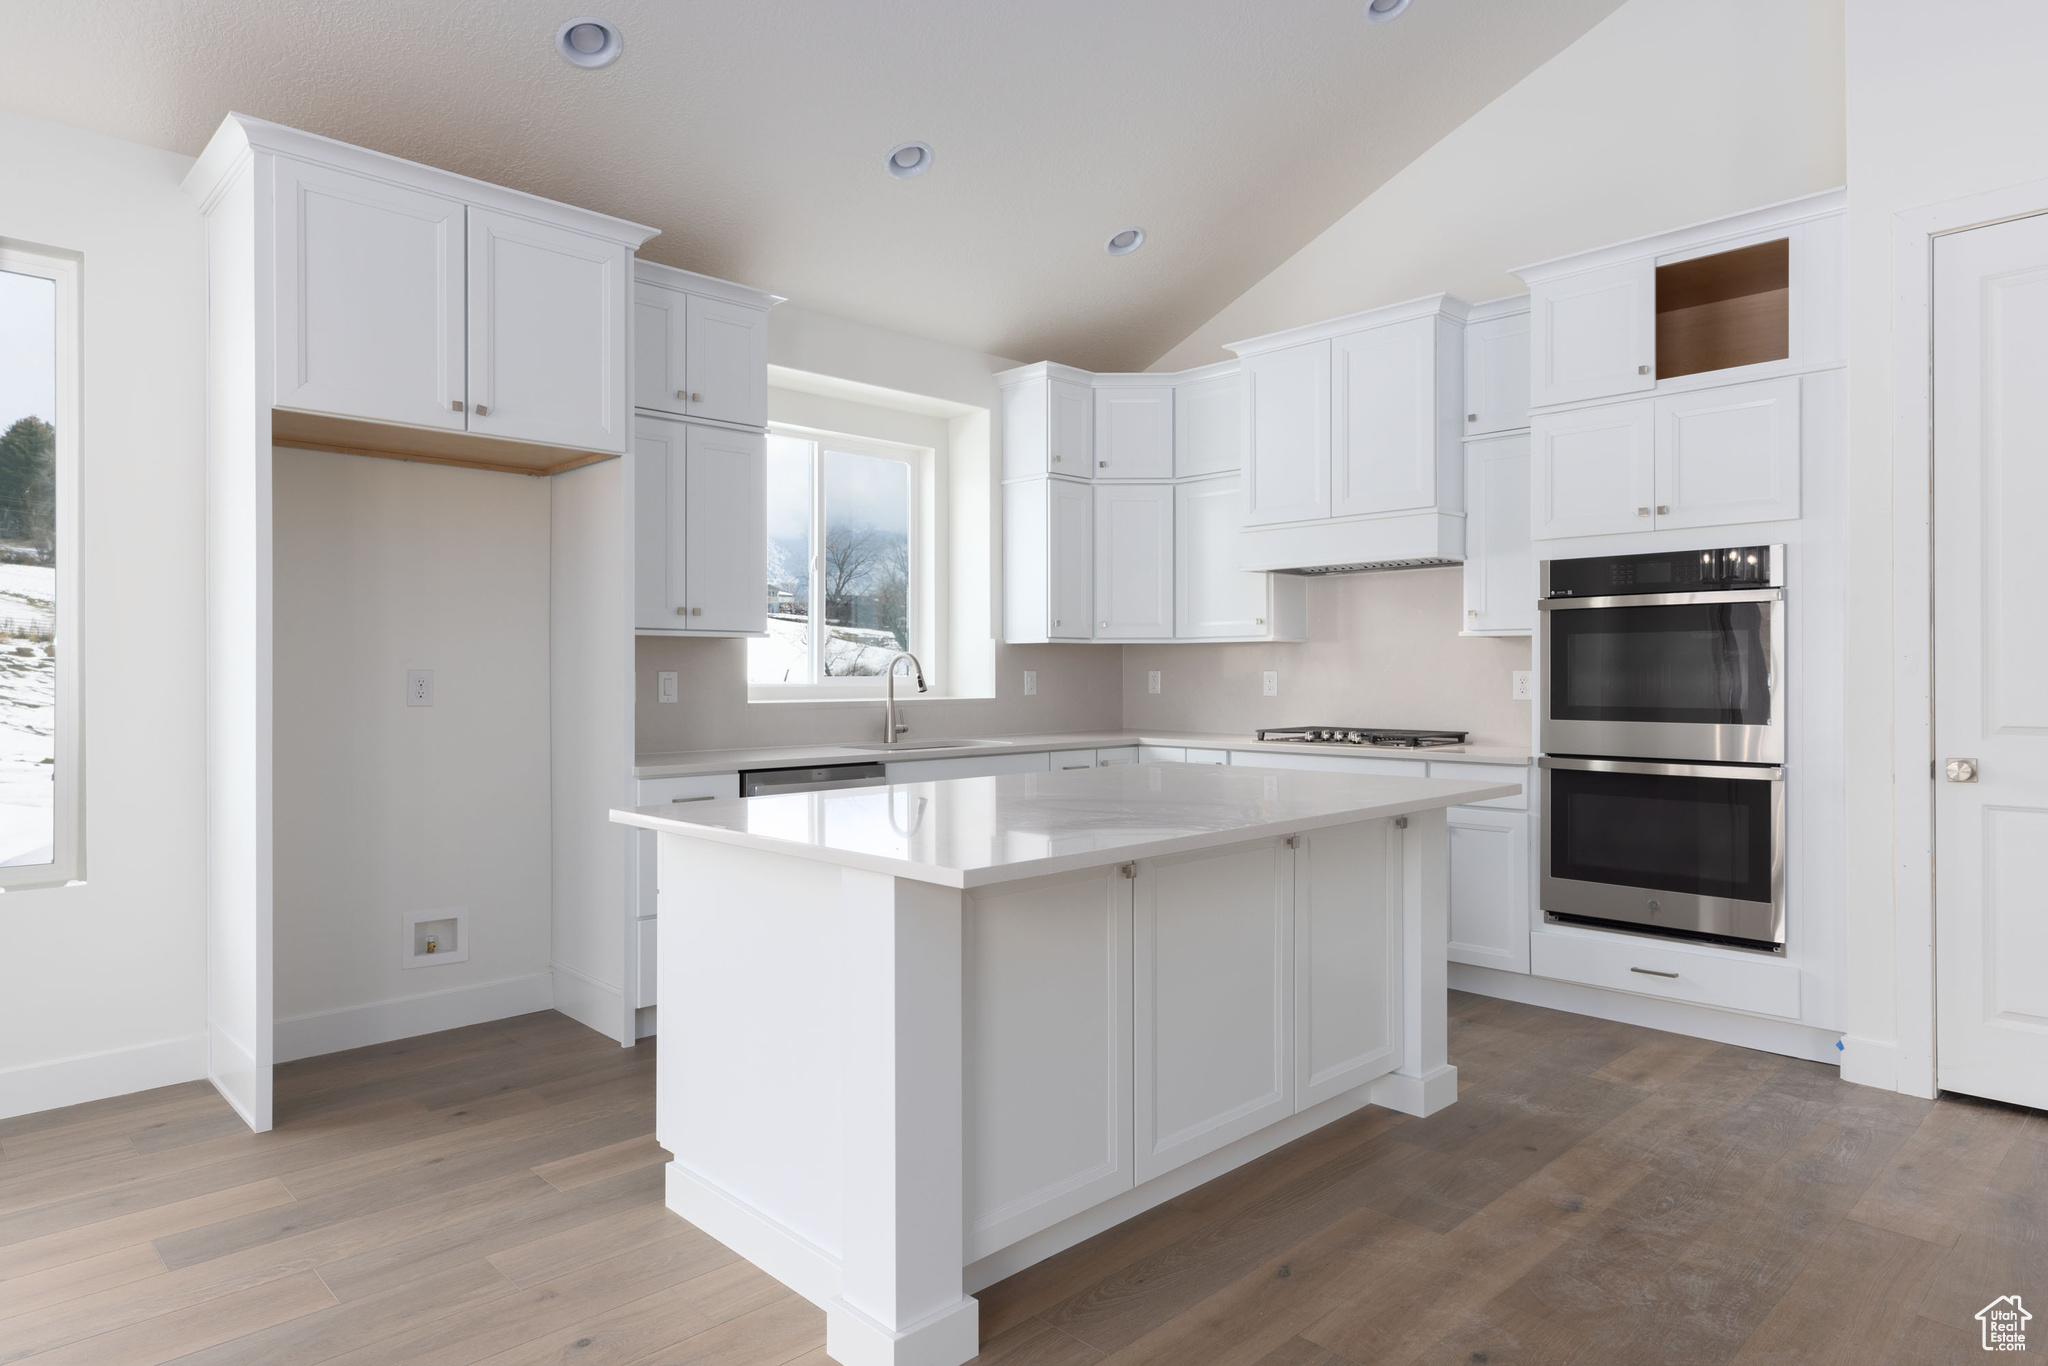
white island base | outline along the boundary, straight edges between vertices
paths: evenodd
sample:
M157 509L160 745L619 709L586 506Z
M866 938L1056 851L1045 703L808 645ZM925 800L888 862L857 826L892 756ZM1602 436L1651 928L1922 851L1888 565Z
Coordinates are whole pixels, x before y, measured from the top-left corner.
M669 1152L668 1206L827 1311L827 1354L845 1366L956 1366L979 1352L977 1290L1369 1103L1424 1116L1456 1100L1456 1072L1445 1062L1446 807L1510 792L1486 783L1159 764L805 794L615 814L661 833L657 1138Z

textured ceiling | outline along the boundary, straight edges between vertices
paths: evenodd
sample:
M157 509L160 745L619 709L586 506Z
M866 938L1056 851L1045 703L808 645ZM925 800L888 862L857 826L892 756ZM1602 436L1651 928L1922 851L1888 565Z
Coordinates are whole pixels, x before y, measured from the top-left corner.
M0 0L0 106L191 154L229 108L660 227L649 258L779 291L805 307L1024 360L1048 358L1095 369L1142 368L1316 235L1419 153L1612 11L1620 0L1418 0L1393 24L1366 24L1359 0L429 0ZM598 13L624 30L624 57L596 72L571 68L551 50L555 27L578 13ZM911 138L935 147L934 168L909 182L883 174L886 151ZM1135 223L1150 234L1140 252L1112 259L1101 246L1110 233Z

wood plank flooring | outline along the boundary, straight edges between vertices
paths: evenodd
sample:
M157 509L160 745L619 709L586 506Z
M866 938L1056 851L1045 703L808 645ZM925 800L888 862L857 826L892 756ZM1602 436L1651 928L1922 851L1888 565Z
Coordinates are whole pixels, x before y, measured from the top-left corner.
M1961 1098L1927 1102L1844 1084L1825 1066L1454 992L1451 1054L1462 1070L1460 1104L1425 1120L1369 1108L982 1292L983 1366L1431 1366L1554 1363L1906 1364L1982 1360L1975 1313L1998 1295L2022 1295L2048 1348L2048 1116ZM602 1362L610 1366L825 1366L822 1313L664 1209L652 1127L653 1045L627 1050L548 1012L278 1067L276 1131L251 1136L208 1085L181 1086L0 1122L0 1361L101 1366L371 1366Z

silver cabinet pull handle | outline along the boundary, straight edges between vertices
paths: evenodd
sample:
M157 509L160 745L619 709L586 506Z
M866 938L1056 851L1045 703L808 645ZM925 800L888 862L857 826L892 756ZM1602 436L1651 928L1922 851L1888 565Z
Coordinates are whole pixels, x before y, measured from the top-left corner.
M459 400L451 400L451 406L452 410L459 413L464 411L464 403Z
M1663 978L1675 979L1680 975L1675 972L1662 971L1638 967L1631 967L1630 971L1637 974L1648 975Z

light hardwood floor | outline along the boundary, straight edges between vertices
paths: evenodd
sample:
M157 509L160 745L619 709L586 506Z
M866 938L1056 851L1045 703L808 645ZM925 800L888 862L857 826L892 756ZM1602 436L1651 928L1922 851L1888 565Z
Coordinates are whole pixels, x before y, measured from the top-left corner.
M2021 1294L2048 1350L2048 1124L2043 1115L1949 1097L1935 1104L1840 1083L1830 1068L1622 1025L1454 993L1452 1047L1463 1085L1459 1104L1424 1121L1370 1108L981 1293L987 1366L1199 1363L1223 1366L1380 1366L1395 1363L1922 1363L1982 1360L1974 1314L1997 1295ZM201 1083L0 1122L0 1362L281 1366L576 1362L825 1366L822 1314L661 1207L660 1150L652 1141L652 1047L625 1051L557 1014L545 1013L279 1067L276 1131L254 1135Z

